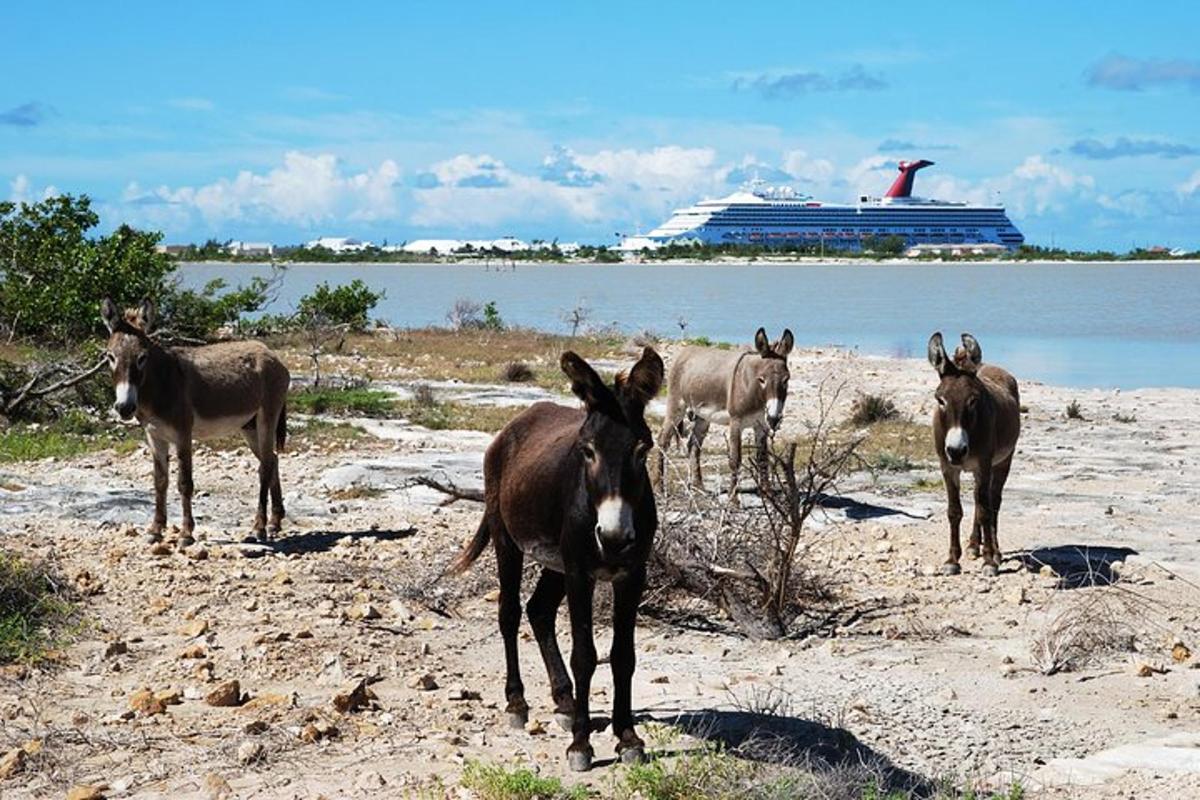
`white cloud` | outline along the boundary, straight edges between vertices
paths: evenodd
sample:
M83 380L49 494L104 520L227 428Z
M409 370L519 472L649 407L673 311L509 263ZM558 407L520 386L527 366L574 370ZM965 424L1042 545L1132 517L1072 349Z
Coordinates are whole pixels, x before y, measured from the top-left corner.
M1191 176L1176 187L1177 192L1181 195L1191 195L1200 192L1200 170L1196 170Z
M389 158L374 168L351 174L345 174L337 157L331 154L311 155L292 150L285 154L283 165L263 175L241 170L233 179L221 179L203 186L171 188L163 186L146 193L135 182L127 187L123 199L127 203L149 206L163 204L196 213L212 226L231 221L260 220L306 225L337 220L370 221L395 218L399 211L394 187L400 176L399 166Z
M835 172L835 167L832 161L821 158L812 158L803 150L791 150L783 154L783 169L799 180L817 183L827 183L833 176Z
M10 183L10 191L9 200L15 203L30 203L59 196L59 190L54 185L46 185L39 193L34 187L27 175L19 173Z

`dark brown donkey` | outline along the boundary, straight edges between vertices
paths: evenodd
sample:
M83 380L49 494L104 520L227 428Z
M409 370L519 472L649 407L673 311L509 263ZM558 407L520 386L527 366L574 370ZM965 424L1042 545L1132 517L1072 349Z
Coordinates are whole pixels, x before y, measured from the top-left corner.
M284 365L262 342L246 341L176 349L161 347L149 334L154 321L155 307L149 299L122 315L107 297L101 304L101 316L110 333L105 355L112 369L115 397L114 409L125 420L137 415L154 457L155 515L147 534L153 540L158 540L166 523L166 501L170 448L174 446L178 459L178 486L182 507L182 533L178 544L185 546L193 541L192 493L192 438L207 438L241 431L259 461L260 492L251 538L266 541L268 532L278 532L284 512L276 451L283 448L286 436L286 398L291 376ZM271 495L272 511L269 528L265 524L268 491Z
M937 405L933 413L933 437L947 493L950 530L950 555L940 571L948 575L961 573L960 524L963 514L960 496L962 469L971 470L975 483L975 512L969 547L971 557L979 557L982 549L984 575L998 575L1001 554L997 534L997 519L1020 428L1020 406L1018 384L1011 374L996 365L983 365L980 346L972 335L965 332L952 360L946 354L941 333L933 333L928 345L928 357L941 379L935 394Z
M519 670L517 636L521 614L519 594L524 557L542 564L541 576L525 608L547 669L559 723L574 733L567 754L570 768L579 771L590 769L593 755L590 739L589 692L597 658L593 637L593 597L596 579L613 582L613 637L610 656L614 682L613 730L622 762L641 759L645 745L635 732L631 708L631 680L635 668L634 623L646 577L646 564L657 525L657 510L645 463L653 439L643 417L646 404L657 394L663 379L663 362L654 350L647 347L636 365L610 388L581 357L567 351L560 364L585 408L573 409L546 402L537 403L512 420L496 437L484 457L485 512L476 534L451 566L451 572L462 573L479 557L490 539L496 551L500 586L499 625L504 640L507 668L505 691L510 724L519 728L527 722L528 710ZM574 692L555 637L555 619L564 594L567 600L572 632L571 668L574 679Z

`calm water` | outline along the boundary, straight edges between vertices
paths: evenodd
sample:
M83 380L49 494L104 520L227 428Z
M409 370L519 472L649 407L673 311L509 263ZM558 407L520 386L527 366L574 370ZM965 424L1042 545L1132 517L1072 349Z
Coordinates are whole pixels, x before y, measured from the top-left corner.
M1135 388L1153 386L1200 387L1200 263L1152 265L1100 264L863 265L519 265L515 271L498 271L479 265L300 264L288 267L281 291L270 312L286 312L319 282L342 283L358 278L387 294L375 314L397 326L445 325L446 313L458 297L495 302L505 322L550 330L569 331L559 314L583 301L591 310L591 324L615 323L627 332L646 329L674 337L680 334L679 317L687 320L686 335L749 344L758 325L765 325L773 338L790 326L800 345L839 345L877 354L923 357L928 336L939 328L953 341L962 330L976 334L987 360L1007 367L1019 377L1070 386ZM186 285L197 286L216 276L234 285L251 275L270 272L266 265L188 264L181 271Z

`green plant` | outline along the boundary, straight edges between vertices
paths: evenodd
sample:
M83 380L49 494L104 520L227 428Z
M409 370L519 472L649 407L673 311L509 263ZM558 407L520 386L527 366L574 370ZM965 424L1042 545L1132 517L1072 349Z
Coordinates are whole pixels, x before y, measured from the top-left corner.
M1077 400L1073 399L1067 406L1065 412L1067 420L1085 420L1080 405Z
M161 303L162 325L173 334L190 338L203 339L212 336L219 328L240 322L244 314L256 312L268 302L272 289L282 280L282 272L277 269L271 278L255 277L247 285L222 293L228 285L221 277L211 280L201 290L183 289L177 283L164 291Z
M371 417L384 417L391 416L395 409L395 402L391 395L382 391L359 387L311 387L290 393L288 400L289 405L300 413L317 414L331 413L340 414L354 414Z
M27 561L9 552L0 551L0 663L39 660L66 630L68 624L74 613L73 606L60 589L61 583L44 566Z
M495 301L488 301L483 308L483 322L482 327L489 330L498 331L504 330L505 325L498 311Z
M582 800L593 793L585 786L578 786L567 789L559 778L542 777L526 768L508 768L498 765L491 765L469 760L465 765L461 782L464 787L473 791L483 800Z
M369 314L385 295L385 291L373 292L361 279L355 279L349 284L331 288L327 282L320 283L312 293L301 298L298 304L298 316L302 318L319 318L333 326L343 326L352 331L364 331L369 322Z

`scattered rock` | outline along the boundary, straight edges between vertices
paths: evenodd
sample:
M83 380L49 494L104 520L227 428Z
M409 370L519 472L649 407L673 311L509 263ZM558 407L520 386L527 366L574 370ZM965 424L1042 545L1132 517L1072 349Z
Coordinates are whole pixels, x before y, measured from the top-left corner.
M0 780L5 780L14 776L20 773L25 769L27 758L27 754L23 748L14 748L6 753L3 757L0 757Z
M348 617L353 620L368 620L381 618L380 612L369 602L357 603L351 607L348 613Z
M181 690L171 687L154 693L154 698L165 706L174 705L182 704L182 695Z
M105 785L80 784L71 788L66 795L66 800L104 800Z
M203 619L197 619L178 629L179 634L187 638L193 638L201 636L208 632L209 628L207 620Z
M233 800L236 796L232 788L225 778L216 773L210 773L205 776L202 785L208 800Z
M262 760L265 752L264 747L261 742L253 740L246 740L238 747L237 754L237 759L239 763L245 765L254 763Z
M1173 644L1171 652L1172 658L1176 663L1182 663L1188 660L1191 656L1191 651L1182 641L1177 641Z
M1134 662L1134 674L1138 677L1151 677L1156 674L1165 674L1168 670L1161 665L1151 662Z
M344 714L350 713L356 710L367 707L371 702L376 699L374 693L369 690L365 680L360 680L354 685L335 695L332 700L332 704L337 711Z
M669 676L665 674L661 674L651 678L650 683L655 684L666 684L670 683Z
M179 659L202 659L206 657L207 653L205 646L201 644L193 644L183 649L179 655Z
M1005 590L1004 597L1007 602L1014 605L1019 605L1028 603L1029 601L1025 587L1021 586L1012 586Z
M359 775L355 782L356 789L367 791L383 788L386 784L385 779L377 772L373 771L369 771Z
M151 716L166 712L166 706L149 688L143 688L133 693L129 699L129 709L142 716Z
M467 688L463 686L455 686L450 689L448 693L448 699L452 701L457 701L480 700L481 696L479 692Z
M325 739L334 738L339 735L339 731L336 726L324 720L319 719L308 723L300 730L299 738L306 743L313 743Z
M172 546L165 542L160 541L153 544L150 548L150 554L157 557L168 556L172 554L173 550Z
M408 687L416 689L420 691L430 691L438 689L438 685L433 675L428 673L424 673L413 676L407 683Z
M108 659L112 658L118 655L123 655L128 653L128 646L126 642L122 640L117 640L109 643L103 652L103 658Z
M527 722L524 727L527 733L533 736L538 736L546 734L546 728L540 720L532 719Z
M238 680L229 680L218 685L205 696L205 701L208 705L218 707L231 707L239 705L241 700L240 686Z

